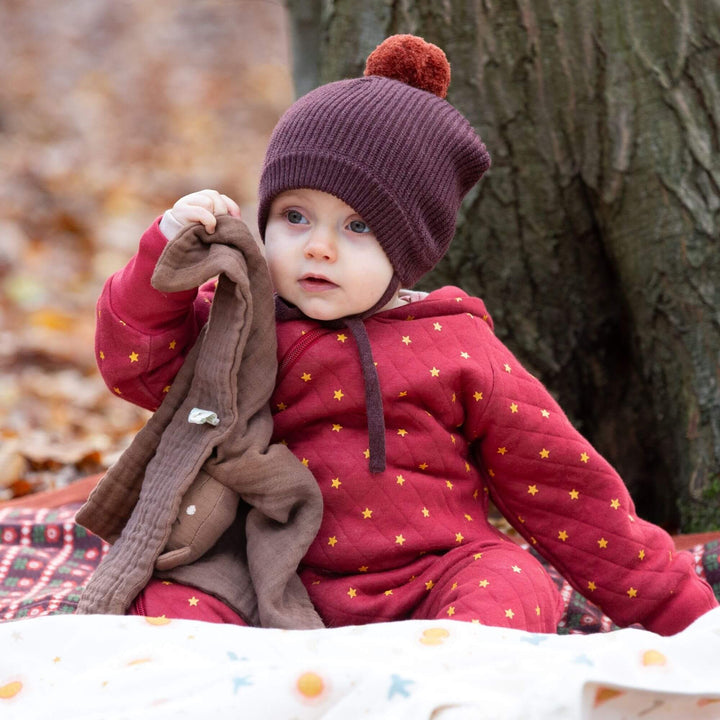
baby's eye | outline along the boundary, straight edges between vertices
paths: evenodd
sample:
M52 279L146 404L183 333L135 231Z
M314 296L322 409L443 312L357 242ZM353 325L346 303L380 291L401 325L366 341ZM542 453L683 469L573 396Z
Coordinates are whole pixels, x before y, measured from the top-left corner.
M364 221L360 220L354 220L349 223L349 227L352 232L357 233L370 233L371 231L368 225Z
M294 224L307 224L307 219L299 211L295 210L290 210L285 213L287 219L289 223Z

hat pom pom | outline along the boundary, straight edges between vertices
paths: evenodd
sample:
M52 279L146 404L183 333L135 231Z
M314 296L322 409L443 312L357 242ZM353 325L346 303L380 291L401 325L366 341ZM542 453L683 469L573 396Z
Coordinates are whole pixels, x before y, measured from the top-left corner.
M446 97L450 81L450 65L443 50L417 36L405 34L388 37L371 53L367 59L364 75L377 75L401 81L421 90L430 92L442 98Z

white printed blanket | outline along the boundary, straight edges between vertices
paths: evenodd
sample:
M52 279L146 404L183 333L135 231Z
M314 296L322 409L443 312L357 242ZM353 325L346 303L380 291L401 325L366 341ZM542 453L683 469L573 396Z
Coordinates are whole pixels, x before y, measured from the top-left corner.
M283 631L139 617L52 615L0 624L0 719L33 720L50 717L90 720L267 719L289 720L370 718L374 720L491 718L495 720L642 718L646 720L720 718L720 608L705 615L684 632L669 638L634 629L588 635L548 636L449 621L413 621L314 631Z

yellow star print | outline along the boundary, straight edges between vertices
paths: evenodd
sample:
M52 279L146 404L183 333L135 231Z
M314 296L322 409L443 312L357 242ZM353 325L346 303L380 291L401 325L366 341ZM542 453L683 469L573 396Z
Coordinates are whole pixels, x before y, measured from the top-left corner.
M341 401L344 396L344 394L341 389L339 389L334 391L333 395L335 400Z
M337 335L337 340L342 343L343 343L347 340L347 336L344 334L342 333Z
M340 478L333 478L331 481L332 488L337 489L339 488L342 483L339 479Z
M311 374L306 372L301 375L301 379L305 382L309 382L312 378Z
M454 485L453 484L450 480L447 480L446 483L446 487L449 489L453 489Z
M284 411L286 408L287 410L287 405L285 403L281 402L276 404L279 411Z
M455 614L455 610L454 606L450 606L447 611L447 615L450 617L451 617Z
M328 543L326 543L332 547L334 547L337 543L338 542L336 536L331 536L330 538L329 536Z
M607 548L608 544L608 541L603 537L597 541L600 548L603 549Z
M546 409L541 410L541 412L542 418L549 418L550 414Z
M642 549L641 549L638 554L638 559L643 560L645 559L645 551Z
M402 546L405 541L405 539L402 534L396 536L395 543Z
M457 543L462 543L463 539L464 541L464 535L463 537L462 533L459 532L455 534L455 539Z
M424 462L419 465L418 466L419 469L424 470L428 468L428 464Z
M509 609L505 610L505 617L512 619L514 616L514 612L511 610L513 609Z
M342 430L343 426L339 424L333 424L332 427L332 431L336 432L340 432Z
M582 454L581 452L580 458L583 463L587 463L589 459L589 457L587 453L583 452Z
M100 351L99 354L100 359L103 360L105 359L105 356L103 351Z
M513 572L520 573L522 572L522 569L518 566L517 565L513 565L512 568Z
M563 530L558 533L558 539L559 539L564 542L568 539L568 533Z
M484 580L479 581L479 587L484 588L488 587L489 583L490 584L488 580L486 579L482 579Z
M188 601L189 605L194 607L198 606L199 600L197 597L194 596L188 599Z
M528 493L534 496L539 492L537 485L533 484L528 486Z
M406 344L407 347L412 342L409 336L403 336L401 342L405 344Z
M129 358L131 363L136 362L139 360L139 355L134 351L128 356Z
M545 448L543 448L540 452L539 454L541 458L546 459L549 457L550 451Z
M170 350L174 350L176 347L176 342L177 341L173 340L169 343L169 346L168 346Z
M396 483L401 486L404 484L405 480L405 479L402 475L398 475L397 477L396 475Z
M434 587L435 583L431 580L427 582L426 581L425 586L426 590L430 590Z
M368 508L366 508L362 513L364 519L368 519L372 517L372 515L373 511Z
M357 589L350 587L347 593L350 598L355 598L357 595Z
M430 512L429 511L425 506L422 510L423 517L427 518L428 517L430 516Z
M504 363L504 369L507 373L511 373L512 371L512 369L510 365L506 363L505 365Z
M476 391L473 396L476 402L477 402L483 399L483 393L479 391Z
M634 587L630 587L627 592L627 594L629 598L633 598L637 597L637 591Z
M574 490L569 491L569 493L571 500L575 500L579 499L579 493L577 490L573 489Z
M498 454L505 455L507 452L507 448L503 446L498 448L497 451Z
M510 406L511 413L515 414L516 413L518 412L518 406L517 404L513 402Z
M610 504L613 509L617 510L620 506L619 499L615 498L616 499L612 499Z
M439 322L435 322L433 326L436 331L440 331L442 330L442 326Z
M434 377L438 377L440 373L439 369L433 366L433 367L430 371L431 376Z
M385 596L389 596L393 594L393 590L391 589L387 590L384 593Z
M587 585L588 590L593 591L597 590L596 589L596 585L593 581L589 581Z
M405 437L408 433L408 431L404 429L399 429L397 432L398 435L402 437Z
M460 356L464 359L469 359L470 357L468 353L463 351L463 352L460 353Z

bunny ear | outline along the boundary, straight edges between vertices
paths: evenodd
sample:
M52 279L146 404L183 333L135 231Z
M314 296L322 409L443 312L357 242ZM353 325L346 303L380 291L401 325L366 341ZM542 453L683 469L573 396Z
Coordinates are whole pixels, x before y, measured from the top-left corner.
M389 36L368 56L364 76L372 75L381 76L401 81L416 88L430 92L442 98L446 97L450 81L450 65L443 50L417 36L406 34Z

